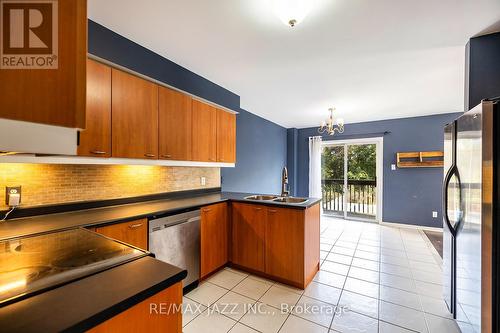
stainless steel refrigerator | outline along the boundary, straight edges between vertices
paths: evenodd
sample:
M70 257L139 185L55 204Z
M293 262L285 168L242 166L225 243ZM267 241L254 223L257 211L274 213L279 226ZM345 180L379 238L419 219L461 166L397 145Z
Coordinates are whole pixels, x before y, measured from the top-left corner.
M470 323L476 332L499 332L496 321L497 315L495 278L496 274L497 232L495 225L498 206L498 193L497 174L500 169L496 167L498 150L500 154L500 145L495 146L500 139L500 98L483 101L480 105L465 113L452 123L445 127L444 156L443 211L443 290L446 304L456 319Z

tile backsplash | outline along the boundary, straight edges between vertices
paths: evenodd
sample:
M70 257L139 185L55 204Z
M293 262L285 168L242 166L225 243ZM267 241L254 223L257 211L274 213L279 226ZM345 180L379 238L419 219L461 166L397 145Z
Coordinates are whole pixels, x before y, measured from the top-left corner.
M0 209L6 209L5 200L5 186L22 186L22 206L27 207L51 204L130 197L151 194L205 188L220 187L220 168L214 168L119 165L66 165L44 164L7 164L0 164ZM206 178L206 185L202 186L200 180L201 176Z

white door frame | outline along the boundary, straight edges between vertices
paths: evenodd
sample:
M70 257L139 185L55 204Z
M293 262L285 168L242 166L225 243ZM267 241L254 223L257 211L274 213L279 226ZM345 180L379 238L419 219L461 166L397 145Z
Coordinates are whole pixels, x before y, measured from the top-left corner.
M377 189L376 197L377 199L377 211L375 221L380 224L382 222L383 210L383 137L374 137L370 138L355 139L335 140L326 140L321 142L323 147L344 145L344 193L346 193L347 173L347 146L355 144L376 144L376 167ZM350 218L349 219L353 220L368 221L373 222L373 220ZM344 195L344 207L346 207L347 195ZM347 211L344 209L344 219L347 219Z

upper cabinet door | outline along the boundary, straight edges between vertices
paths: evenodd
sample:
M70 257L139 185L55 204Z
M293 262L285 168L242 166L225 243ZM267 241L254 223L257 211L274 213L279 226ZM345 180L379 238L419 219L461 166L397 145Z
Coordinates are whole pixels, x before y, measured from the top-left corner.
M78 156L106 157L111 157L111 68L105 65L89 59L87 62L87 92L86 129L80 132L80 138L78 148Z
M164 87L159 87L159 159L183 160L187 161L191 159L192 139L192 100L190 96L181 93Z
M217 109L209 105L193 99L192 106L192 160L197 161L216 162L217 156Z
M112 69L112 157L118 157L144 159L158 159L158 85L118 70Z
M219 109L217 109L217 161L227 163L236 163L236 115Z
M33 29L31 21L22 23L22 29L16 29L16 33L6 34L4 29L10 27L5 13L2 32L4 47L20 39L21 44L13 48L7 47L3 50L2 65L0 72L0 118L53 125L72 128L85 128L85 99L87 44L87 0L76 0L74 1L46 1L44 13L40 17L36 16ZM31 46L31 37L48 47L39 53L39 49ZM28 1L18 1L13 6L28 6L33 5ZM51 15L53 21L58 22L58 31L53 31L50 22ZM23 7L24 14L26 19L26 7ZM8 5L3 1L1 6ZM39 14L38 10L33 10Z

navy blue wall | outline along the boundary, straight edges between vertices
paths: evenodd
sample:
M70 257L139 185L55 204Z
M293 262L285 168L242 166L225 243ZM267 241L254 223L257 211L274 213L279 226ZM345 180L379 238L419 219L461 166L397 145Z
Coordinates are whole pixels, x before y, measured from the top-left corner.
M244 110L241 110L237 117L237 159L236 168L223 168L221 172L222 178L222 191L245 192L271 194L280 193L281 175L281 169L286 165L287 151L287 130L284 128Z
M280 189L280 179L281 169L286 163L287 146L286 129L251 113L240 109L240 97L228 90L186 69L155 53L94 22L89 19L88 32L88 47L89 53L185 91L236 111L240 112L237 116L237 163L235 168L223 168L221 172L222 180L222 190L227 191L238 191L264 193L278 193Z
M448 114L360 123L346 125L345 134L332 137L324 136L322 140L363 138L383 135L375 133L391 132L384 135L383 160L383 222L389 222L436 227L442 227L441 208L441 190L443 174L443 168L412 168L391 170L391 164L396 163L396 153L407 151L422 151L443 150L443 126L458 117L460 113ZM298 130L297 157L298 196L308 196L309 168L308 137L318 135L317 127ZM438 211L438 218L432 218L432 211Z
M218 104L237 111L240 106L240 97L228 90L186 69L140 45L90 20L88 21L88 52L99 57L137 72L172 86Z
M281 168L287 163L289 169L291 190L294 195L308 196L308 137L317 135L316 128L302 129L286 129L244 110L240 110L240 100L239 96L220 86L117 34L95 22L89 21L89 52L102 58L226 107L241 112L237 117L237 161L236 168L224 168L221 173L223 190L265 193L279 193L280 187ZM441 193L442 169L399 169L395 171L390 171L390 164L395 162L395 153L399 151L443 150L442 129L444 124L455 118L458 114L443 115L353 124L346 125L346 134L335 138L355 138L371 136L369 133L391 131L384 138L384 203L383 220L387 222L405 223L440 227L441 216L434 220L431 216L431 210L437 210L441 215Z

